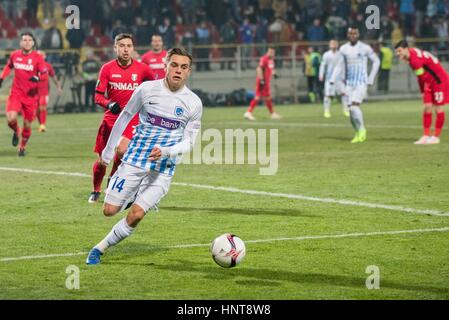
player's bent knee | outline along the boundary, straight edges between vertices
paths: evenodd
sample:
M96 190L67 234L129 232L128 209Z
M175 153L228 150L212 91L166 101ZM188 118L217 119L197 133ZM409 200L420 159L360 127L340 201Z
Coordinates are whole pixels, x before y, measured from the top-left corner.
M111 217L118 213L119 212L121 208L120 206L116 206L111 204L105 203L103 207L103 214L107 217Z
M139 222L145 217L145 210L138 205L136 204L134 204L131 208L131 209L127 216L127 221L128 225L132 227L136 227Z

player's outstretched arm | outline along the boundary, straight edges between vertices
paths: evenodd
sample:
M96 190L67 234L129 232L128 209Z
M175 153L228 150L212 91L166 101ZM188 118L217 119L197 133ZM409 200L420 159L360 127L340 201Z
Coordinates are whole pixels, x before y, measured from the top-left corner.
M114 157L115 149L124 131L131 120L137 112L139 112L143 104L142 93L142 83L134 92L131 98L127 104L125 108L116 121L113 127L106 146L102 153L101 160L107 166Z
M319 79L322 83L324 80L324 75L326 67L327 61L326 62L326 57L327 56L323 57L323 60L320 66L319 71Z
M333 84L335 83L337 77L344 69L345 65L343 55L339 55L341 56L339 57L335 67L329 80L330 83Z
M372 63L372 67L371 72L368 79L368 85L373 85L374 83L374 81L380 67L380 60L376 53L371 49L371 50L368 56Z

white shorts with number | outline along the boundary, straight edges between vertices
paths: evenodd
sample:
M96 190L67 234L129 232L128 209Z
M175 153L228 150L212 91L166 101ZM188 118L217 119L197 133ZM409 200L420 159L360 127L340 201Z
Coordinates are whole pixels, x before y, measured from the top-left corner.
M104 202L116 206L121 206L123 210L126 205L134 200L134 204L139 205L146 212L151 209L156 209L159 202L168 192L172 177L153 170L148 171L144 169L132 166L126 163L122 163L110 181L106 192L106 196Z
M355 102L361 104L364 100L366 96L367 92L367 85L359 85L357 86L346 86L345 93L346 94L348 98L348 102L351 104Z
M332 84L328 81L326 81L325 84L325 96L328 97L333 97L337 95L341 95L345 93L345 86L343 82L341 81L337 81L336 83Z

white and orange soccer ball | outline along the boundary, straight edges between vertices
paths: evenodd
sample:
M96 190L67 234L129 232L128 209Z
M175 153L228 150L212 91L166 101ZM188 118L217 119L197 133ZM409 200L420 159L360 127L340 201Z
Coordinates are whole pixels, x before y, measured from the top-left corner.
M210 249L211 254L214 261L220 266L226 268L231 268L237 265L242 261L246 254L246 248L244 242L240 238L232 234L228 233L219 236L213 240Z

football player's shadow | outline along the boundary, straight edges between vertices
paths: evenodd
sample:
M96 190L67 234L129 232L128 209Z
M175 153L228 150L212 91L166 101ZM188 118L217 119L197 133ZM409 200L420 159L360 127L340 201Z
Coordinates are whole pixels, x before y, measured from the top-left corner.
M203 264L194 264L190 261L176 260L178 263L174 264L160 265L155 265L153 268L173 271L177 273L182 272L190 273L195 272L204 274L204 278L224 281L234 280L236 284L247 286L256 286L264 284L269 285L276 285L283 281L288 282L294 282L300 284L313 284L323 286L348 287L355 288L366 289L366 277L362 276L341 275L333 275L325 273L284 271L275 269L255 268L249 268L245 266L241 266L231 269L227 269L216 266ZM445 287L439 287L426 285L410 284L402 282L391 281L382 279L379 287L397 290L418 291L422 291L444 295L449 299L449 288Z

